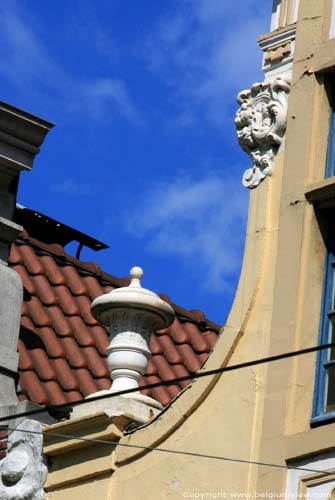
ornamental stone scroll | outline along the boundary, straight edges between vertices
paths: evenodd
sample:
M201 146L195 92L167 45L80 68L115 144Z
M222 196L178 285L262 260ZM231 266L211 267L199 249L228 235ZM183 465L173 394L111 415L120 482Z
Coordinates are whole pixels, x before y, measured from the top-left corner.
M235 118L235 122L239 144L242 148L250 157L254 166L245 171L243 177L242 182L245 187L254 188L268 175L272 175L274 160L279 148L283 141L286 129L287 117L287 105L288 95L290 88L290 81L288 77L282 76L270 82L256 83L249 89L243 91L238 94L237 101L240 105Z

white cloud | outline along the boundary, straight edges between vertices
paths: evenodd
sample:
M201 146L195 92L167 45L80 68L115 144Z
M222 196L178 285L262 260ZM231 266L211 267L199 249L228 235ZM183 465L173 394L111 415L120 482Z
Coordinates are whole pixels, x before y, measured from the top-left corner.
M129 95L125 82L118 78L107 76L91 77L87 74L76 75L52 54L43 41L46 34L42 28L38 26L37 20L23 9L19 10L14 2L13 4L0 7L1 20L0 25L0 53L1 59L0 76L10 80L21 92L26 92L29 86L30 97L46 101L57 110L61 108L63 113L80 112L87 112L94 118L107 115L111 119L114 111L131 122L138 123L137 113ZM105 33L101 33L100 44L107 40ZM95 26L95 34L98 30L98 26Z
M131 101L124 82L123 81L109 78L101 78L86 84L82 84L79 86L82 96L93 115L97 116L102 115L109 104L113 104L119 113L134 123L140 121L136 109Z
M150 251L158 255L171 255L178 258L183 264L196 275L202 276L201 281L206 287L221 291L230 288L229 281L238 272L241 262L243 244L247 197L235 180L223 179L216 175L211 175L198 180L183 178L171 183L158 183L148 188L134 205L134 212L125 214L125 219L128 230L137 237L143 240Z
M122 46L118 43L117 39L112 36L109 23L103 24L96 13L102 13L104 9L98 8L96 4L81 0L79 3L75 2L71 2L71 8L68 13L68 16L64 18L64 23L61 29L61 34L72 46L77 45L80 49L84 46L89 54L93 52L107 57L106 62L118 60L123 51Z
M159 77L174 91L175 101L181 109L180 116L189 116L184 125L193 124L196 117L201 120L203 116L216 125L222 125L224 111L234 102L237 91L248 87L261 77L261 52L255 40L262 32L267 32L271 6L266 10L259 0L237 0L230 2L219 0L185 0L178 11L162 19L153 33L149 36L145 54L150 68ZM192 113L194 119L189 119Z
M39 43L38 38L29 27L30 23L23 20L13 4L11 9L3 4L0 10L1 17L0 26L0 48L1 60L0 71L3 76L9 78L14 85L19 86L25 86L39 80L43 82L44 78L48 78L53 79L59 76L59 69L56 63L51 61L42 44Z
M51 191L56 194L68 196L85 196L85 197L93 195L96 193L96 187L88 183L82 183L72 178L67 178L58 183L57 185L51 186Z

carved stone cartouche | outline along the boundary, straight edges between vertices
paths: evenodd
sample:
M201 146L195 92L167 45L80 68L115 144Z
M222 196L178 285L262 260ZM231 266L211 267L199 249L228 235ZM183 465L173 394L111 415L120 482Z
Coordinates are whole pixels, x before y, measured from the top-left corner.
M242 182L245 187L254 188L268 175L272 173L275 156L278 151L279 147L283 141L286 129L287 115L287 101L290 88L290 81L285 75L270 82L256 83L249 89L239 93L237 99L240 107L236 114L235 121L237 132L238 141L243 150L249 155L253 163L253 167L246 170L243 176Z

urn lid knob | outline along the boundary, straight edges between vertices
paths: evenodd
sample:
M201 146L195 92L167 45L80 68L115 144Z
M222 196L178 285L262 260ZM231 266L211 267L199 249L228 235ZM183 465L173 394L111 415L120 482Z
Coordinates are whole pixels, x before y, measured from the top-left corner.
M143 277L144 273L142 268L137 266L135 266L131 268L130 273L131 281L129 287L141 287L141 285L140 281Z

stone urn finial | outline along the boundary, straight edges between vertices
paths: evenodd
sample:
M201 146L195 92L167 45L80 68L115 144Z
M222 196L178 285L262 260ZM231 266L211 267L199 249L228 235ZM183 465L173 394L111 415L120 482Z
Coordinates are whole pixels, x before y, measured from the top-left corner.
M173 322L175 315L174 311L170 305L164 301L156 293L141 287L141 281L144 271L139 267L133 267L130 272L131 280L129 286L116 289L95 299L91 306L92 314L97 320L110 328L110 343L107 349L107 363L113 383L110 391L115 392L139 387L138 382L145 372L151 353L149 347L150 337L154 331L167 327ZM159 409L163 408L157 401L137 391L126 396L137 400Z

